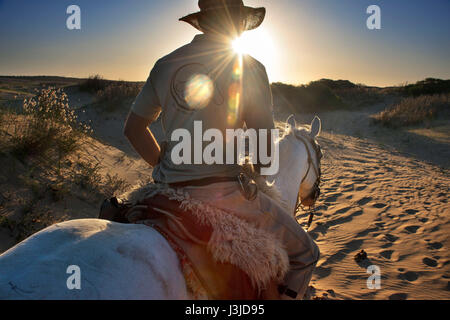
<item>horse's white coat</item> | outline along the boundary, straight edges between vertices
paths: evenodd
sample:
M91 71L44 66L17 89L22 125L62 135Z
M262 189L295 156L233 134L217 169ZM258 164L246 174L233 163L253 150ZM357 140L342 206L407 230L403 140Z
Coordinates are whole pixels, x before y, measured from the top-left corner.
M165 239L155 230L144 225L122 224L96 219L79 219L56 224L39 232L0 255L0 299L185 299L189 298L177 256ZM280 171L274 180L283 197L293 212L300 182L307 169L307 157L304 144L297 139L294 134L287 134L280 142ZM79 265L81 272L81 289L68 290L67 279L72 275L65 272L70 265ZM301 189L311 188L315 179L314 175L309 174ZM289 119L287 125L295 127L295 120ZM318 128L313 120L311 128Z
M311 124L311 131L305 128L298 129L294 116L292 115L286 120L286 131L284 136L279 143L280 163L280 171L273 179L275 186L279 191L283 200L287 207L289 213L294 214L297 198L300 190L300 197L303 198L307 196L312 188L316 179L314 171L310 169L300 189L300 182L307 173L308 168L307 163L308 159L308 155L305 144L300 141L295 134L308 134L311 139L315 139L320 133L321 127L321 123L319 118L315 117ZM308 147L313 156L315 153L310 145ZM312 159L318 167L317 159Z
M121 224L98 219L81 219L56 224L39 232L15 246L0 256L0 299L184 299L188 298L184 279L175 253L164 238L155 230L143 225ZM81 289L68 290L67 279L72 275L65 272L70 265L80 266L81 276Z

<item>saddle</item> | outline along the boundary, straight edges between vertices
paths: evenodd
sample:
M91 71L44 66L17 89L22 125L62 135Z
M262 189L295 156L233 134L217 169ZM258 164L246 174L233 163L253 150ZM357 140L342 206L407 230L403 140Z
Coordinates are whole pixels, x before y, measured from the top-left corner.
M215 261L207 249L207 245L212 235L212 228L201 223L193 214L180 208L180 202L159 194L135 204L146 207L136 223L142 223L154 228L164 236L177 254L181 262L187 260L196 278L206 292L207 298L218 300L250 300L260 299L258 290L252 286L249 276L241 269L229 263L223 263ZM114 197L104 201L101 208L99 218L122 223L130 223L127 214L133 206Z

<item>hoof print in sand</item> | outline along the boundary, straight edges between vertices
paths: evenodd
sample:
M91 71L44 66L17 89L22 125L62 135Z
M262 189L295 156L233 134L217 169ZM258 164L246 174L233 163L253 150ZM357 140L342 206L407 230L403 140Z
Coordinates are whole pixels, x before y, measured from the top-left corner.
M396 293L394 294L393 294L389 296L389 300L406 300L408 295L405 293Z
M418 279L419 278L419 274L415 272L411 271L406 271L408 272L403 273L398 276L399 279L406 280L410 282L412 282Z
M404 228L406 232L407 231L409 233L416 233L417 231L420 227L421 226L417 226L413 225L414 226L408 226Z
M425 257L422 261L424 261L422 262L428 266L432 267L436 267L438 264L436 260L429 258Z

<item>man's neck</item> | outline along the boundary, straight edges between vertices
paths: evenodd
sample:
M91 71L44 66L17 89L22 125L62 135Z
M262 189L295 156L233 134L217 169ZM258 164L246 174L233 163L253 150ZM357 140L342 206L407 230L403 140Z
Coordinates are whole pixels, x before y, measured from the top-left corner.
M210 32L205 32L203 35L206 39L217 42L227 43L231 43L233 39L231 36L225 34Z

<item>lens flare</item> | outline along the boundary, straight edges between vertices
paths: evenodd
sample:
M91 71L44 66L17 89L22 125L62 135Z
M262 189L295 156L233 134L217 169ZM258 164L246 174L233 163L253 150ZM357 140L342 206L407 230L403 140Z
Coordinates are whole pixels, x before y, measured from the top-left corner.
M201 74L197 74L190 77L186 84L185 91L185 100L191 109L201 109L206 107L209 103L214 93L214 86L212 81L207 75Z
M243 71L242 64L242 56L238 56L233 66L232 73L232 77L233 81L228 89L228 113L227 120L229 125L233 125L237 121L240 104L242 87L242 75Z

